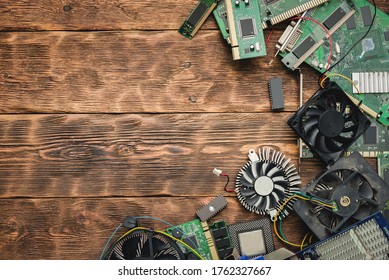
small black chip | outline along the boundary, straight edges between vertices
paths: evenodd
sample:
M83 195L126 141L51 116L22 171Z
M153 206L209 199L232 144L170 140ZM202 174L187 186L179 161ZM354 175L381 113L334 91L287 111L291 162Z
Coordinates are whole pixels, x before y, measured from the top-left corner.
M243 19L238 22L240 22L241 32L242 37L249 37L255 35L255 31L253 19L251 18L247 18L249 19Z
M199 3L193 11L189 17L187 21L187 22L193 26L197 26L196 25L203 16L207 10L208 8L206 4L202 2L199 2Z
M365 131L364 136L364 143L367 145L373 145L377 144L377 127L375 126L371 126Z
M228 248L231 244L228 238L224 238L226 239L217 240L216 239L215 244L217 248L217 249Z
M280 78L271 78L269 81L269 93L271 104L271 109L274 110L279 110L284 109L284 99L282 87L282 79Z
M293 54L298 58L299 58L302 56L316 43L314 39L310 36L309 35L306 39L293 50Z
M339 8L332 13L323 23L325 27L329 30L331 30L334 26L336 24L346 15L346 13L343 9L339 7Z
M386 41L389 41L389 30L388 30L384 32L384 36Z
M372 17L371 10L369 6L365 6L360 9L360 10L362 17L364 26L370 26L372 23Z
M267 4L271 4L280 0L265 0L266 5Z
M221 228L219 229L213 230L212 232L214 239L219 239L227 236L228 235L227 230L226 228Z
M189 237L185 237L182 241L186 243L187 244L192 247L193 246L195 247L193 248L198 248L198 244L196 236L187 236Z
M346 21L345 25L346 23L346 28L349 30L357 28L356 27L356 23L354 15L353 15Z

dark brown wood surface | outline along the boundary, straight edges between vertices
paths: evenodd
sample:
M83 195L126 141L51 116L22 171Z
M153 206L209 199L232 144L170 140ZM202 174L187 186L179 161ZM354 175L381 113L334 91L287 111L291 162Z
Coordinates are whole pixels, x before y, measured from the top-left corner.
M179 224L195 218L195 211L217 194L222 194L226 178L216 177L211 171L216 166L231 175L231 187L238 171L247 161L248 149L267 146L279 149L298 164L297 137L285 122L298 107L298 73L289 72L277 59L268 65L275 51L273 47L286 24L277 25L269 43L267 57L243 61L232 61L230 49L223 41L211 16L193 40L184 39L176 30L197 1L91 1L27 1L17 0L0 3L0 249L0 259L97 259L109 236L126 215L151 215ZM232 194L227 193L229 206L214 219L224 219L229 223L251 220L262 217L246 211ZM268 78L283 77L286 109L282 112L271 112L267 86ZM293 213L284 223L284 232L291 241L300 242L307 228ZM299 165L304 185L325 167L317 160L305 160ZM305 100L317 90L317 73L304 66L302 70L305 76ZM142 220L143 225L164 229L166 225ZM388 12L387 0L378 0L378 7ZM275 238L277 248L285 246Z

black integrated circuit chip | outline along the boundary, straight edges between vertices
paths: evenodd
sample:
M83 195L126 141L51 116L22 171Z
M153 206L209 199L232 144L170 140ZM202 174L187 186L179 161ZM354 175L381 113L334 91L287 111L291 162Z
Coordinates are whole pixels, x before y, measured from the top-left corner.
M198 246L198 242L196 236L192 235L192 236L185 237L182 241L186 243L187 244L191 245L191 246L195 245L195 248L198 248L199 244Z
M386 41L389 41L389 30L388 30L384 32L384 37Z
M243 37L249 37L255 35L255 31L254 22L252 18L247 18L249 19L243 19L238 22L240 23L241 35Z
M269 81L269 94L271 102L271 109L274 110L280 110L284 108L284 99L282 87L282 79L280 78L271 78Z
M190 15L187 21L187 22L193 26L197 26L196 25L204 15L208 8L206 4L202 2L199 2L199 3Z
M373 145L377 144L377 127L372 125L365 131L364 136L364 143L367 145Z
M310 36L309 35L306 39L293 50L293 54L298 58L299 58L302 56L316 43L314 39Z
M345 25L346 23L346 28L349 30L357 28L356 27L356 23L355 19L354 14L346 21Z
M372 17L371 10L369 6L365 6L360 9L364 26L370 26L372 23Z
M329 30L333 28L346 14L346 12L340 7L332 13L323 23L325 27Z

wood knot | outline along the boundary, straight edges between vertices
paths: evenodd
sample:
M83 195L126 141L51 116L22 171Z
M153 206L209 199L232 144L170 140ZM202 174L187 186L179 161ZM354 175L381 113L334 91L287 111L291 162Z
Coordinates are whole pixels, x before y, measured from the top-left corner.
M190 97L188 98L191 103L196 103L197 101L197 97L193 95L190 95L192 96L188 96Z
M63 9L65 12L69 12L73 9L72 8L70 5L65 5L63 8Z
M185 68L190 68L191 66L191 62L185 62L181 65Z

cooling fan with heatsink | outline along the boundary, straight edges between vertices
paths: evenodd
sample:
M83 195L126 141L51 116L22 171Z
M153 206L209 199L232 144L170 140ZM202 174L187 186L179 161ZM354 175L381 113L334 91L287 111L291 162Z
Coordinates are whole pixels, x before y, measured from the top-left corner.
M106 259L115 260L180 260L185 259L184 253L174 241L166 236L151 230L137 230L125 236L117 242Z
M389 187L378 175L369 164L359 153L356 152L346 158L341 158L315 179L306 187L300 191L313 196L316 198L336 206L333 210L313 203L309 201L304 201L300 200L296 201L293 207L296 212L318 238L322 240L339 231L383 209L387 200L389 199Z
M365 130L370 126L370 122L367 118L335 82L330 82L325 88L318 91L288 120L288 124L310 148L313 151L327 164L337 161L345 150L350 147Z
M255 213L264 215L268 213L273 220L284 201L298 191L299 191L300 177L294 165L290 164L290 159L286 159L285 155L278 151L268 148L263 149L259 149L259 155L252 148L249 152L249 157L250 161L242 168L237 176L235 190L239 200L245 208ZM282 211L281 215L284 216L288 214L287 208L292 209L291 204L295 201L292 199L290 204Z

